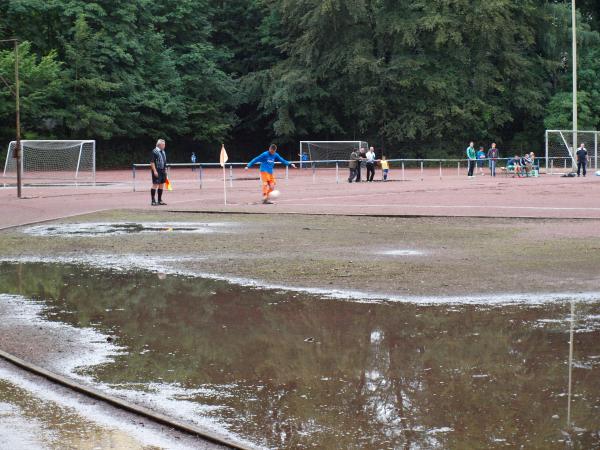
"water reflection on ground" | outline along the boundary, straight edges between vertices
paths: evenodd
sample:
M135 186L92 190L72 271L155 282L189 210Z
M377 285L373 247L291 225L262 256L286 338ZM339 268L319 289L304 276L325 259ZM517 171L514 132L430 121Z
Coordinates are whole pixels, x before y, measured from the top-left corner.
M178 402L198 407L185 409L188 419L208 419L253 442L273 448L475 448L525 445L530 448L562 448L569 442L580 448L600 447L600 300L575 305L571 427L566 424L567 409L570 306L568 302L531 306L488 307L447 305L369 304L324 299L300 294L241 288L226 283L187 277L162 277L146 272L126 273L64 265L0 263L0 292L27 296L46 305L45 318L79 327L92 327L114 338L115 343L129 350L117 356L113 362L82 370L96 381L126 392L143 392L147 398L168 399L161 406L176 414Z

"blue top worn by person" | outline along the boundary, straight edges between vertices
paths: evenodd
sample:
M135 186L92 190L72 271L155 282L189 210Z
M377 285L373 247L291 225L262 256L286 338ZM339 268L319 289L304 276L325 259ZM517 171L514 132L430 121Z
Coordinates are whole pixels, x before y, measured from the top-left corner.
M250 161L247 166L249 168L255 164L260 162L260 172L265 172L271 174L273 173L273 169L276 161L278 161L287 166L289 166L291 163L286 160L277 153L276 152L272 153L269 151L265 151Z

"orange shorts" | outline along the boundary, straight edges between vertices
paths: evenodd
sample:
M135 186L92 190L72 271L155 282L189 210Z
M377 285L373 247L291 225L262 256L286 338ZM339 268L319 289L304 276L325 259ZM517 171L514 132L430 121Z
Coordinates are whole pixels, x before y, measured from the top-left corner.
M276 184L275 178L273 174L265 172L260 172L261 179L264 185L265 184L272 184L272 185Z
M260 174L262 182L262 192L264 197L266 198L274 189L276 182L273 174L265 172L260 172Z

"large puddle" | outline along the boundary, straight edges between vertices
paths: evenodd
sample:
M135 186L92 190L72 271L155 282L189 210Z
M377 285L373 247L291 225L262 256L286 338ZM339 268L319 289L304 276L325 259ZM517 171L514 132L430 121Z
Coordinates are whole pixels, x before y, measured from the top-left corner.
M87 237L144 233L172 232L185 233L208 233L221 232L233 226L233 224L216 222L210 223L176 222L124 222L120 223L77 223L55 224L48 224L32 226L24 229L24 233L35 236L68 236Z
M77 369L77 376L84 376L99 386L178 417L223 429L248 441L270 448L479 448L496 447L561 448L570 444L578 448L600 447L600 300L575 303L554 302L538 305L479 306L475 305L347 302L285 291L244 288L218 281L137 271L125 272L63 264L26 263L20 264L0 263L0 294L20 295L43 306L41 314L46 321L65 323L77 328L90 327L106 336L122 349L107 362ZM573 332L571 383L569 387L569 334Z

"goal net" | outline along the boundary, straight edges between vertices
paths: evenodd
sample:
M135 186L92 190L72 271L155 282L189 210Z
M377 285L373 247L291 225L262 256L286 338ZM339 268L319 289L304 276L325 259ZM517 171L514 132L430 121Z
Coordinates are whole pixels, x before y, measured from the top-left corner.
M21 161L22 177L24 181L34 181L38 183L50 182L79 181L95 181L95 140L22 140L21 145ZM16 177L17 171L17 159L15 158L16 142L12 141L9 145L4 170L4 177Z
M367 151L369 147L367 142L363 141L300 141L300 155L307 155L309 161L316 161L315 165L322 167L335 166L335 161L340 160L346 161L350 159L350 154L355 150L363 148Z
M561 173L570 172L577 168L576 159L577 148L583 143L588 153L589 160L588 167L590 169L598 170L598 141L600 137L600 132L596 131L580 131L576 132L576 147L573 151L574 132L571 130L547 130L545 139L546 161L547 173Z

